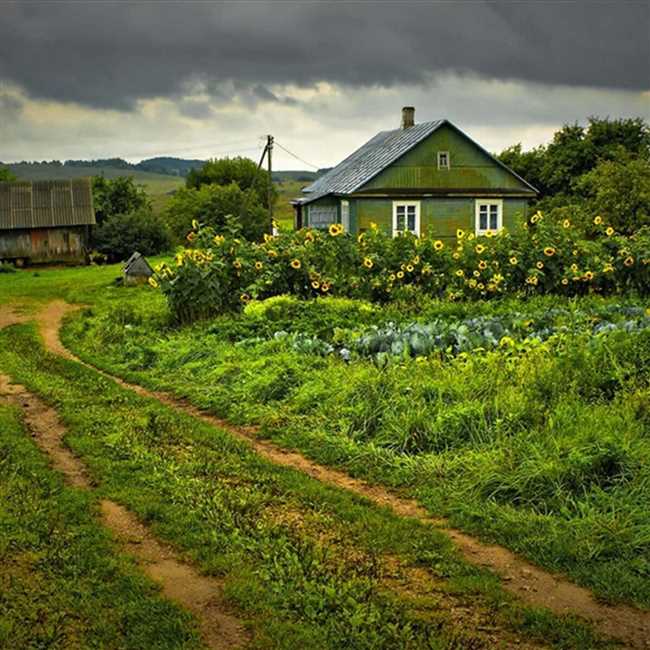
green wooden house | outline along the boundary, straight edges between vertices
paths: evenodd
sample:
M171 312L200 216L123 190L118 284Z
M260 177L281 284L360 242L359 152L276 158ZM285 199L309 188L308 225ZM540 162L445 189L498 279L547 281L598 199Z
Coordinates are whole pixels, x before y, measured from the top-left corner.
M396 234L404 231L444 238L455 237L457 229L483 234L489 230L510 228L527 217L528 202L536 196L538 191L447 120L414 124L414 107L405 107L402 111L402 124L400 129L381 132L312 184L303 189L304 196L293 201L297 227L327 228L331 223L341 223L347 231L356 234L365 230L374 222L387 231Z

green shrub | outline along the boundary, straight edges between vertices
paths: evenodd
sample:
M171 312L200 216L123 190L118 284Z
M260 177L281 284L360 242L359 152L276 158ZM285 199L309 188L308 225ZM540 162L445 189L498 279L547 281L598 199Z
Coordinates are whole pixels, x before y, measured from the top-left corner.
M109 217L94 230L93 238L94 246L98 252L105 255L113 262L127 259L133 252L137 251L144 255L154 255L168 250L171 244L168 231L164 223L147 209L143 209L129 214L119 214Z

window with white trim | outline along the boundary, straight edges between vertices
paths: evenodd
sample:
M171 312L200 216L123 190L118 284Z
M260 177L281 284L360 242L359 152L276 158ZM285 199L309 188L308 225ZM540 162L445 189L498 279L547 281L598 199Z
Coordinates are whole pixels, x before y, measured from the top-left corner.
M438 169L450 169L450 159L448 151L437 151L437 161Z
M411 232L419 237L420 232L420 201L393 201L393 236L407 232Z
M477 199L475 205L475 230L477 235L482 235L490 231L494 232L500 230L502 226L503 201L500 199L496 200L481 199Z
M340 206L341 212L341 223L345 232L347 233L350 232L350 205L348 200L341 200Z
M308 226L317 229L327 229L332 224L337 222L337 210L336 205L316 205L310 204L308 207Z

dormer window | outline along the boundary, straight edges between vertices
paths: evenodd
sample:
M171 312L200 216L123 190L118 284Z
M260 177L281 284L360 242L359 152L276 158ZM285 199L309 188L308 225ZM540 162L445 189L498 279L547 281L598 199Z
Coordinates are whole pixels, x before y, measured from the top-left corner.
M438 169L450 169L450 160L448 151L437 151L437 161Z

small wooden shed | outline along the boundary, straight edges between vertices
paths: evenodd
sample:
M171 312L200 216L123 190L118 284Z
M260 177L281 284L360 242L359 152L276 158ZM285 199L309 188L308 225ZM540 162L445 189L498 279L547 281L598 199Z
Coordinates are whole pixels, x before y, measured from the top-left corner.
M85 263L90 242L91 228L96 222L93 204L91 179L86 178L69 180L18 182L0 182L0 259L22 263Z
M154 273L154 271L144 256L136 251L130 257L125 263L123 267L124 280L124 284L129 285L144 284Z

